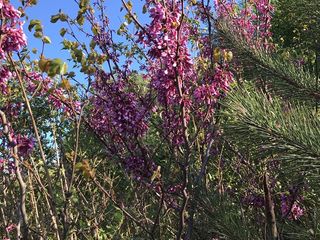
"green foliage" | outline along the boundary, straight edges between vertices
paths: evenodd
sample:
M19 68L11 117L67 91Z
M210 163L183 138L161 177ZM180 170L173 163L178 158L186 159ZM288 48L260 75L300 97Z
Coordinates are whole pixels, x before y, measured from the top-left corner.
M320 120L309 106L296 104L292 106L289 102L285 102L278 97L269 97L251 86L244 85L238 91L233 91L227 99L224 112L228 118L228 123L225 127L226 134L232 139L241 141L243 143L238 142L239 146L248 147L257 154L254 156L258 159L263 159L271 156L291 162L293 161L297 171L312 169L320 166L317 163L320 157L320 151L319 147L320 141Z
M256 81L262 79L267 82L270 88L279 94L288 98L310 102L314 104L316 102L320 100L320 91L317 87L318 83L315 74L301 68L297 68L294 63L287 60L277 53L269 53L262 49L253 48L234 30L224 22L221 22L219 27L223 35L233 49L234 48L239 60L243 63L246 78ZM255 71L252 71L253 67Z
M41 23L40 20L31 20L29 25L28 28L29 32L30 31L34 28L40 28L41 27Z
M60 10L59 13L55 15L52 15L51 18L51 23L55 23L59 20L62 22L66 22L68 18L68 16L62 12Z
M318 50L319 38L320 30L319 32L320 22L319 24L320 13L318 10L320 7L320 2L317 0L278 0L275 5L276 9L272 22L273 27L272 28L274 39L282 48L284 50L288 48L297 52L303 57L308 57L307 55Z
M53 77L57 75L62 75L66 73L67 71L67 64L60 59L58 58L51 59L47 59L43 56L42 56L39 61L38 64L39 67L42 72L45 72L49 75L47 76Z
M229 240L237 239L241 240L256 239L261 239L257 236L261 236L261 231L252 221L252 216L249 216L249 211L246 212L244 208L242 207L240 202L236 202L232 199L227 196L219 196L214 193L213 195L206 198L202 201L203 206L207 207L210 206L210 203L216 203L210 209L206 209L207 211L203 212L203 217L199 219L203 219L207 222L201 222L195 225L201 229L201 225L210 227L203 232L199 231L199 235L197 239L207 239L210 237L201 234L210 232L214 237L218 237L220 239L231 239Z
M230 183L236 195L242 196L245 186L257 193L263 193L260 180L263 173L267 171L278 182L274 182L272 197L275 208L276 218L280 239L316 239L319 235L318 214L320 207L318 197L320 190L318 184L319 180L320 140L320 118L318 110L318 104L320 99L319 84L316 59L319 35L317 24L314 20L319 13L319 1L281 1L277 1L275 17L273 21L274 41L276 48L271 51L250 46L234 28L223 21L218 23L219 32L227 47L231 48L242 71L237 73L239 77L237 84L223 101L221 113L223 135L231 149L222 155L229 159L231 165L238 164L237 173ZM305 216L298 220L289 220L281 215L281 201L277 200L282 192L290 186L298 186L304 183L307 189L302 193ZM246 227L247 239L257 239L263 238L264 231L258 228L254 222L252 214L260 215L252 209L244 208L244 217L250 219L248 228ZM243 239L239 236L232 236L236 231L230 231L226 228L232 226L235 221L225 220L229 224L218 234L228 239ZM254 190L248 185L248 176L258 182ZM236 214L236 210L225 210L226 215L231 213L237 215L233 219L239 218L240 214ZM297 66L296 61L303 58L305 62L304 66ZM239 229L244 224L238 221Z
M33 28L35 30L34 35L34 37L38 38L42 38L43 34L43 28L41 24L40 20L31 20L29 26L28 25L28 30L31 32Z

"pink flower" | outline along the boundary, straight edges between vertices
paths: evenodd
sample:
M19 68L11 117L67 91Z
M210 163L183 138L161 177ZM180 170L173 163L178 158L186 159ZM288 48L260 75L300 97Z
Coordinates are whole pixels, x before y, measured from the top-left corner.
M296 203L294 203L291 209L291 211L292 215L295 220L299 219L300 217L304 215L304 211L303 208L302 208Z
M97 73L97 78L94 87L96 95L92 96L91 100L94 106L91 113L92 115L91 122L96 129L103 134L107 133L113 135L113 136L132 137L142 136L148 129L147 121L148 117L148 112L143 104L139 100L135 93L131 92L127 92L125 87L127 83L120 79L116 82L110 82L110 75L105 74L104 72Z
M251 44L256 47L264 48L264 49L268 50L272 48L272 44L268 41L271 36L271 20L274 9L269 0L254 0L248 1L241 11L237 11L239 6L235 1L217 0L215 4L219 17L227 20L234 28L237 31Z
M24 157L28 156L32 151L34 147L35 141L34 143L34 139L29 137L25 136L18 135L16 140L17 142L19 154Z
M10 224L10 225L6 227L6 232L8 232L8 233L12 231L16 228L16 225L14 224Z
M5 162L5 159L1 158L0 159L0 171L3 171Z
M12 77L12 73L11 72L6 66L2 66L1 68L0 66L0 92L5 95L6 94L8 93L8 88L7 84L9 79Z
M292 220L292 219L296 220L300 218L300 217L304 215L304 209L299 205L297 200L292 198L294 197L292 195L282 194L281 197L281 209L282 217L287 217Z
M1 34L0 51L0 59L5 57L6 53L19 50L26 45L26 36L24 33L22 28L23 22L20 21L20 12L13 7L8 1L1 1L1 6L0 10L2 19L0 19L2 23L0 29Z

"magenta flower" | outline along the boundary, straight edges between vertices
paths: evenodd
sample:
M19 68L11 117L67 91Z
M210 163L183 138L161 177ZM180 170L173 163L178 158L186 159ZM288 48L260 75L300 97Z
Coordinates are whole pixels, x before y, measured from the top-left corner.
M12 231L16 228L16 225L15 224L11 224L6 227L6 232L8 232L8 233Z
M297 220L302 216L304 215L304 210L299 204L297 199L293 199L293 197L292 195L282 194L281 197L281 211L282 217L286 217L291 220Z
M26 37L24 33L22 28L23 22L20 21L20 12L13 7L8 1L1 1L0 9L0 13L1 18L0 19L2 23L0 29L1 34L0 49L0 59L4 58L6 53L19 50L27 44Z
M12 74L10 70L5 66L1 66L3 67L0 67L0 92L5 95L8 93L8 87L7 85L9 80L12 76Z
M271 23L272 15L274 8L269 0L255 0L247 1L245 6L238 12L238 5L235 1L221 0L216 0L215 4L219 17L227 20L251 45L257 47L261 47L267 50L272 49L272 44L268 41L272 34L270 28L271 30Z
M26 157L31 153L33 149L35 144L34 139L26 136L18 135L17 138L17 142L19 154L24 157Z

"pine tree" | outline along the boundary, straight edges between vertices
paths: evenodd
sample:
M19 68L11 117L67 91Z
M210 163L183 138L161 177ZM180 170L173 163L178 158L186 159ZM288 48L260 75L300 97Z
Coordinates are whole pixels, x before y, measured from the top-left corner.
M266 229L264 239L317 239L320 233L320 228L317 224L320 204L317 198L320 192L319 184L320 136L320 120L318 108L320 97L319 82L316 71L305 66L301 66L291 59L285 58L282 49L267 50L249 43L233 25L225 21L221 21L217 24L220 36L237 57L236 61L243 69L236 85L223 103L222 117L224 118L223 126L225 139L232 145L236 152L252 163L257 175L261 175L261 183L260 187L263 191L264 196ZM279 197L279 191L286 183L294 188L288 214L282 215L277 210L284 206ZM302 220L294 221L287 220L298 200L298 195L304 192L304 212L305 216ZM251 239L255 230L246 227L247 235L247 239ZM227 239L236 239L227 231L226 235ZM236 223L244 225L245 218ZM317 39L309 39L309 42L317 42ZM238 240L246 237L237 235Z

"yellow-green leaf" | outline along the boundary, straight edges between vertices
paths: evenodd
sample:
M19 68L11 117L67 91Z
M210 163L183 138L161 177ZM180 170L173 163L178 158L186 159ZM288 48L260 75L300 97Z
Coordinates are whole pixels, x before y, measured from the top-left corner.
M67 29L63 28L62 28L60 30L60 36L63 37L64 37L65 33L66 35Z
M36 19L32 20L31 20L29 25L28 28L29 32L30 31L36 26L40 26L41 28L41 24L40 20L34 20Z
M62 88L66 90L70 90L71 89L71 85L68 79L62 79L61 84Z
M50 44L51 43L51 39L47 36L44 36L42 39L43 42L47 44Z

